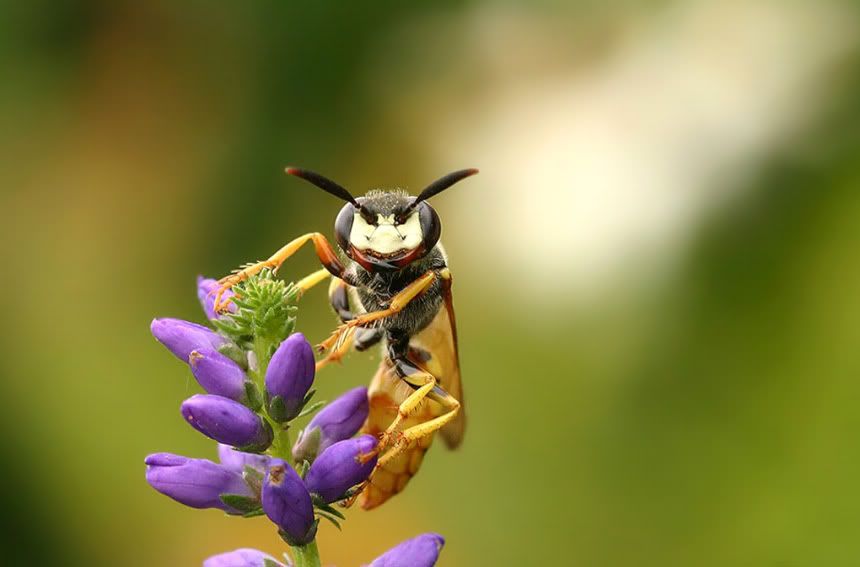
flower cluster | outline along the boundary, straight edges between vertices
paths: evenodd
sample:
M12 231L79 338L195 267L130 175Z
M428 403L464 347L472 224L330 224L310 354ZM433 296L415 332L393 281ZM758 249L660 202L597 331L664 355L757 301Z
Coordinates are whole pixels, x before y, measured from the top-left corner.
M435 564L444 542L444 538L437 533L426 533L405 541L391 549L371 562L368 567L431 567ZM203 563L203 567L254 567L258 566L275 567L284 567L286 566L269 555L257 550L247 548L243 548L222 554L210 557Z
M249 517L265 515L277 526L279 534L292 549L297 566L320 565L315 539L320 517L338 525L345 515L333 505L349 497L356 487L368 479L377 459L358 459L373 452L377 441L372 435L357 435L368 415L367 388L352 388L330 403L312 403L315 362L312 347L301 333L294 332L297 291L265 272L244 282L226 296L232 301L224 314L215 313L214 302L215 280L198 278L198 295L206 315L216 329L177 319L155 319L150 327L154 337L187 366L205 393L191 396L180 405L181 416L195 429L218 443L218 462L160 452L146 457L146 480L156 491L193 508L217 508L230 515ZM370 563L375 566L433 566L445 541L438 534L424 534L400 544ZM241 549L206 559L204 567L278 566L283 564L260 551ZM295 420L314 414L292 445L289 432Z

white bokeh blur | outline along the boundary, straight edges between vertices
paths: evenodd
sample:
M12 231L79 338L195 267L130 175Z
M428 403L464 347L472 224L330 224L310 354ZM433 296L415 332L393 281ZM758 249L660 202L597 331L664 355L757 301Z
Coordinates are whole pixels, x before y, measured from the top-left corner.
M695 230L710 211L737 200L766 159L794 143L834 95L831 77L842 56L857 47L855 29L838 2L702 1L671 3L651 13L612 24L622 31L607 32L609 45L596 56L566 58L556 50L570 41L570 27L529 20L515 8L488 2L459 28L457 50L465 55L447 61L448 73L469 75L469 69L482 69L481 88L456 104L437 102L449 110L434 116L433 103L454 95L434 90L432 84L401 81L384 92L403 116L430 115L417 130L440 171L455 165L480 167L480 190L461 188L446 195L447 227L458 235L470 235L471 262L482 268L503 268L511 286L528 286L523 307L549 309L561 299L571 306L590 303L671 273ZM518 47L507 52L490 47L505 44L506 38ZM428 41L432 34L409 30L420 41Z

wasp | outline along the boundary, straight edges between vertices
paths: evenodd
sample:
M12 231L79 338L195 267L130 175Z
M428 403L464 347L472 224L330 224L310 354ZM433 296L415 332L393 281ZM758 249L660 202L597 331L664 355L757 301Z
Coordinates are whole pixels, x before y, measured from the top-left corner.
M347 505L359 498L362 508L373 509L404 489L410 478L416 474L437 430L449 448L456 448L462 441L465 425L456 325L452 294L452 278L446 253L440 242L441 220L427 200L478 171L474 169L461 169L436 180L414 197L401 190L373 190L358 199L336 182L309 170L289 167L285 171L346 202L335 219L334 232L340 255L320 232L307 233L291 241L265 261L254 263L220 280L215 303L220 307L224 291L266 268L274 272L306 243L312 242L323 268L295 283L301 293L331 276L329 300L341 323L330 336L316 348L327 355L317 363L318 369L343 357L353 347L359 352L381 343L383 357L368 389L370 413L362 431L380 439L373 453L360 456L367 461L378 455L377 464L369 479L357 489Z

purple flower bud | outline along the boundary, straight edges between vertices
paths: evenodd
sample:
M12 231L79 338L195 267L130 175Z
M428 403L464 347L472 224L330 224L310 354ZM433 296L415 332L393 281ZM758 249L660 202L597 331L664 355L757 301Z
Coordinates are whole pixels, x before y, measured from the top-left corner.
M228 469L241 474L244 470L246 466L253 468L264 474L268 468L270 457L263 455L242 452L234 449L228 445L218 443L218 455L221 464Z
M376 455L368 463L361 464L358 460L359 456L370 452L376 445L377 441L372 435L364 435L359 437L338 442L332 445L317 457L305 476L305 484L310 492L319 495L327 504L342 499L348 489L366 480L372 471L377 461Z
M181 412L184 418L196 429L205 435L221 443L249 450L263 450L269 446L273 438L271 427L258 415L242 404L224 397L215 395L195 395L181 403Z
M434 533L425 533L401 543L374 560L369 567L432 567L437 560L445 541L441 535Z
M183 320L170 318L153 319L151 326L151 331L154 337L178 358L187 363L191 352L198 349L209 348L216 349L230 341L206 327Z
M314 416L300 435L293 448L293 456L297 462L304 460L313 461L315 457L336 442L350 438L358 432L367 418L368 414L368 408L367 387L357 387L346 392L329 404Z
M284 567L283 563L277 561L269 555L257 550L248 548L243 548L224 553L210 557L203 562L203 567L267 567L266 561L275 566Z
M278 525L282 534L291 545L303 545L308 543L314 538L316 524L314 520L314 512L311 498L300 477L290 466L280 459L272 459L262 489L262 508L271 521Z
M232 360L211 347L204 347L192 351L187 359L195 379L208 393L226 397L241 402L247 401L247 393L245 388L246 376L242 369Z
M221 501L220 494L232 494L253 497L251 490L243 480L242 476L223 466L204 459L192 459L168 453L158 453L146 456L146 480L157 491L185 505L195 508L218 508L229 513L240 513L240 511L231 508Z
M220 288L220 284L214 279L198 276L197 281L197 293L200 302L208 319L213 320L219 318L219 314L215 312L214 305L218 289ZM224 302L234 295L233 290L227 290L222 296L221 301ZM227 310L230 312L236 312L237 308L232 302L227 304Z
M267 368L265 378L265 385L267 393L269 414L279 422L288 421L294 418L301 411L305 397L313 382L315 371L315 363L313 349L302 333L295 333L282 342L272 357Z

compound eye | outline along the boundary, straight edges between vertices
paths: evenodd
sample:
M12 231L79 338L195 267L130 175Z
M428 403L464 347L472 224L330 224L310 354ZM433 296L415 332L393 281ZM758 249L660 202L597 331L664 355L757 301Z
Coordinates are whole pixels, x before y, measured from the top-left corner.
M355 207L351 204L347 202L342 208L335 220L335 235L339 246L346 253L349 249L349 238L352 228L355 215Z
M376 226L377 224L377 217L372 213L363 207L358 208L359 213L366 222L371 225Z
M441 223L438 215L432 207L427 202L423 202L418 205L418 211L424 245L427 250L432 249L438 241L441 234Z

